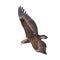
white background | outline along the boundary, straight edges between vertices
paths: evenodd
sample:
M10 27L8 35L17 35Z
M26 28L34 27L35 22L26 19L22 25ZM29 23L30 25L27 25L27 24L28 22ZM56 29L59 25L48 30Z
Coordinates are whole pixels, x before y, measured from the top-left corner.
M60 0L0 0L0 60L60 60ZM27 44L21 45L21 43L20 43L25 37L25 33L23 28L19 20L18 13L18 8L20 5L24 7L24 8L27 12L34 20L36 23L38 27L39 34L44 34L48 36L48 39L44 40L46 42L47 46L47 55L45 55L41 53L37 53L33 48L31 45L32 44Z

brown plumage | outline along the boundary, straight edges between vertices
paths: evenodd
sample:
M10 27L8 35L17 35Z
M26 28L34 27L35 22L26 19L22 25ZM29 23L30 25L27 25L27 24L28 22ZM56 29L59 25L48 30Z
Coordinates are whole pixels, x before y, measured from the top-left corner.
M32 20L31 17L27 14L26 13L23 8L23 7L20 6L18 9L18 12L19 18L24 29L26 34L26 39L21 42L21 43L25 44L23 43L31 43L34 49L38 52L40 52L46 54L46 46L45 42L44 42L40 39L46 39L48 37L45 35L38 35L38 30L36 25L34 21L33 22L33 18Z

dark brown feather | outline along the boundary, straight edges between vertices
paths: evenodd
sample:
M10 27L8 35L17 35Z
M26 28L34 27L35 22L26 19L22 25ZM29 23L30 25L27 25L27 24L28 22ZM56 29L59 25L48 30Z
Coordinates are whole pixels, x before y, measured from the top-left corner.
M33 36L33 32L27 24L25 20L24 19L20 19L21 22L25 30L26 36L28 37L32 37Z

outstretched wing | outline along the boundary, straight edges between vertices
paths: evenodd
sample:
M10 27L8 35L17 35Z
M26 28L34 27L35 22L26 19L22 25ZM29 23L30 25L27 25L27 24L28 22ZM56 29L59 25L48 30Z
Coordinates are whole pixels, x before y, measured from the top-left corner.
M23 8L23 7L20 6L18 9L18 14L21 22L23 26L26 33L27 38L28 37L31 37L38 34L38 30L36 25L34 21L27 15L29 14L26 14L26 13Z

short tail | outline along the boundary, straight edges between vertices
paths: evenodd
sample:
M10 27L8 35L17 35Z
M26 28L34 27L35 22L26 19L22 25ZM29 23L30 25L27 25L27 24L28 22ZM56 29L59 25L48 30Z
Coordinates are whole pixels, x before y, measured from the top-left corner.
M26 11L24 11L23 7L19 6L21 7L18 7L18 13L19 17L26 14Z

